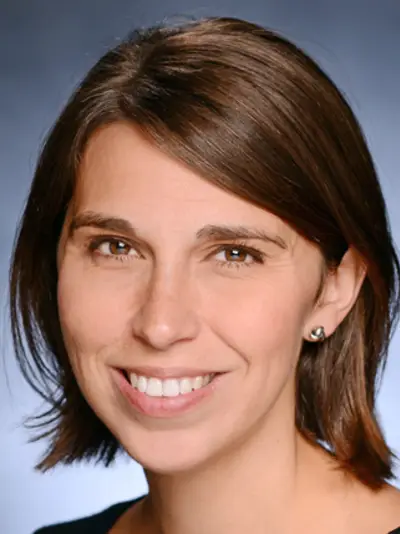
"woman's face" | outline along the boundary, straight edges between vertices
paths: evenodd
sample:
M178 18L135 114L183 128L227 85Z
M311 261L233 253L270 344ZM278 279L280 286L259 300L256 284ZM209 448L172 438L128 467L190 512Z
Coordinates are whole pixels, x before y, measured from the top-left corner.
M314 299L320 279L322 258L318 250L275 216L209 183L181 164L169 158L142 138L134 128L125 124L114 124L99 131L91 140L82 163L77 191L65 224L58 255L59 273L58 300L62 329L70 360L79 385L88 402L133 458L151 471L172 472L196 467L256 432L285 431L294 426L294 373L303 338L315 324L311 323ZM139 375L165 374L177 367L186 368L174 374L199 375L211 372L224 373L208 386L206 395L195 390L201 400L182 411L162 410L165 401L170 407L177 398L156 398L136 390L134 396L124 372L140 370ZM247 230L265 237L234 237ZM170 393L178 383L169 381Z

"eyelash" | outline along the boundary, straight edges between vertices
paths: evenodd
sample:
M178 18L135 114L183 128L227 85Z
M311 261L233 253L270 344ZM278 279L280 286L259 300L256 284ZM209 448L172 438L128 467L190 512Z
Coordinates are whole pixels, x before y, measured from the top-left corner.
M253 247L250 247L244 243L240 242L234 244L226 244L220 245L213 253L214 256L220 252L236 250L241 253L244 253L252 257L252 261L250 263L230 261L224 261L216 260L217 263L222 267L239 269L243 267L250 267L255 264L264 264L266 256L266 254L258 249Z
M242 242L231 244L223 244L217 247L210 255L215 255L221 252L236 250L240 253L244 253L252 257L252 261L248 263L243 262L227 261L216 260L216 263L223 268L234 268L239 269L243 267L249 267L255 264L264 264L267 255L259 249L251 247ZM117 244L121 243L130 249L134 249L133 245L123 239L112 237L105 237L103 236L89 240L88 249L91 255L101 256L104 260L115 260L123 262L129 261L130 256L124 254L120 255L106 254L99 252L99 247L104 244Z

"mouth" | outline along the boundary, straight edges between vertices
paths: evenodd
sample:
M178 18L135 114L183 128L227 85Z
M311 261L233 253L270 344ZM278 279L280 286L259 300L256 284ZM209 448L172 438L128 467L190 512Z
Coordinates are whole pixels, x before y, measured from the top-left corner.
M134 371L125 369L120 369L120 371L132 387L145 394L152 397L175 397L179 395L185 395L194 391L205 387L209 384L219 375L224 374L221 372L208 372L196 374L195 372L189 372L180 376L171 376L178 373L149 373L144 373L137 370ZM163 374L170 376L159 376Z
M179 379L173 378L161 379L154 377L148 377L134 373L126 369L115 369L113 374L120 391L134 409L143 415L159 418L167 418L177 416L191 410L208 399L212 398L227 372L219 372L206 375L199 375L195 377L184 377Z

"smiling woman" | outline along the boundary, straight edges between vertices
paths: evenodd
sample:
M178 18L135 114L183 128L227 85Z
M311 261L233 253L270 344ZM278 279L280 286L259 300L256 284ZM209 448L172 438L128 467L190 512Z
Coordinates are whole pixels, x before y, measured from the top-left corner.
M265 533L385 534L400 525L400 494L391 484L393 455L386 443L375 412L377 376L383 367L399 307L399 263L390 233L385 204L371 157L356 119L335 85L306 54L278 34L237 19L213 18L173 27L157 27L134 33L99 60L74 93L48 137L41 155L17 238L11 273L11 310L16 354L26 379L51 406L39 422L39 437L50 441L49 449L37 467L41 471L90 458L109 465L121 450L144 466L150 493L135 501L119 504L97 515L39 531L157 534Z

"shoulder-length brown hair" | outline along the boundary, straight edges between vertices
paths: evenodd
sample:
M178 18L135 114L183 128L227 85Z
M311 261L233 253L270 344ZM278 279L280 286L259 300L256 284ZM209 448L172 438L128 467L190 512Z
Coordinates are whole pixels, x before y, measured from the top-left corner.
M17 237L11 270L10 297L13 339L19 364L28 382L51 406L35 420L40 432L35 439L49 438L50 446L37 468L44 471L56 465L93 458L108 465L122 447L85 401L74 378L62 338L57 309L57 282L56 251L67 208L73 195L79 164L88 139L99 127L119 120L134 123L157 147L186 164L210 182L276 214L308 240L319 245L328 269L335 269L349 245L357 251L367 266L367 275L353 309L330 338L322 344L304 342L298 366L296 424L299 431L317 446L327 446L343 469L374 489L392 477L392 453L386 444L375 411L377 377L384 364L399 305L399 263L390 233L384 201L368 148L354 114L335 85L310 57L285 38L251 23L231 18L210 18L173 27L159 26L132 34L98 61L72 96L51 131L41 153Z

